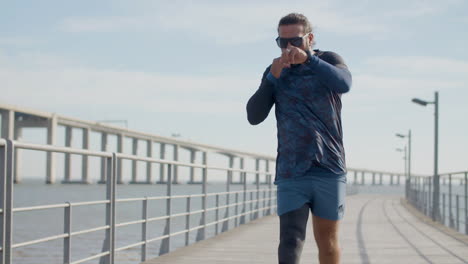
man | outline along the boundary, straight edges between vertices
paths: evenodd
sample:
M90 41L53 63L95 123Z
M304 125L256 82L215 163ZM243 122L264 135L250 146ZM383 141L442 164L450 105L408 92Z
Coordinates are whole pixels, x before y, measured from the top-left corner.
M321 264L340 263L340 247L338 243L339 222L343 218L346 181L346 170L341 119L341 95L349 91L351 84L351 75L342 58L337 53L311 48L314 44L314 36L308 19L303 14L291 13L279 20L277 44L281 49L281 56L274 59L264 72L260 86L247 103L247 112L249 124L256 125L266 119L274 103L277 123L278 151L276 162L276 174L274 183L277 187L277 209L280 220L280 241L278 249L278 259L280 264L299 263L304 242L309 209L313 215L312 223L315 240L319 250L319 259Z

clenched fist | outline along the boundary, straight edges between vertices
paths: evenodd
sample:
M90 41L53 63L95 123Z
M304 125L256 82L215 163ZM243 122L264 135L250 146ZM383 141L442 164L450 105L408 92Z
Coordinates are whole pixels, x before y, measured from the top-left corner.
M288 44L287 48L283 50L281 58L283 59L283 61L289 64L300 64L304 63L307 59L308 55L307 54L303 49L293 46L289 43Z
M289 43L287 48L286 49L282 49L282 53L281 57L275 58L272 63L272 65L270 71L275 78L279 78L282 70L283 68L288 67L288 68L293 64L300 64L304 63L307 59L308 55L305 51L297 47L293 46Z

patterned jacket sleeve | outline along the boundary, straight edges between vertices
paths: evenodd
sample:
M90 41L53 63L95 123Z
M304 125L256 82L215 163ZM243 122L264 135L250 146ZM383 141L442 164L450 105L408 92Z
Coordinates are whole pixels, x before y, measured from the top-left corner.
M323 84L328 87L333 91L337 93L345 93L349 91L351 87L352 82L352 78L351 74L343 60L336 52L327 51L319 57L317 56L312 56L309 64L307 65L317 73L318 77Z
M250 98L246 106L247 114L247 119L251 125L256 125L264 121L267 117L274 103L274 97L273 92L274 86L266 77L270 70L270 65L263 74L260 86L254 94Z

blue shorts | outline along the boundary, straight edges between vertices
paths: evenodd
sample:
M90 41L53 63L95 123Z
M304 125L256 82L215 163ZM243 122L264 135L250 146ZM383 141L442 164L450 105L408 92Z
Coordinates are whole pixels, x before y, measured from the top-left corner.
M337 174L317 175L310 175L305 177L291 178L286 180L282 180L277 183L277 214L281 215L285 213L299 208L305 204L303 203L309 203L312 214L319 217L331 220L341 220L344 215L346 190L346 173L338 175Z

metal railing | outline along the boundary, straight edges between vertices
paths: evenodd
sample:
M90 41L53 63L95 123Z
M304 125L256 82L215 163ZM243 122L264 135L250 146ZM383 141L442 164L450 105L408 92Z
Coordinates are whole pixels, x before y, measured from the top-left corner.
M435 212L436 220L442 224L454 229L461 233L464 233L468 235L468 171L463 172L458 172L439 174L440 180L439 211ZM420 211L429 217L433 216L433 203L434 199L433 188L433 176L412 176L407 191L407 200Z
M116 252L141 246L140 256L142 261L147 260L149 244L157 241L161 241L159 255L167 253L171 250L171 238L185 233L185 245L189 245L189 232L197 231L196 241L205 239L207 227L215 227L215 235L219 234L219 225L223 224L221 232L229 230L229 220L234 220L234 227L263 216L271 215L276 207L276 194L272 181L272 174L268 172L255 171L209 166L136 156L119 153L102 152L47 145L40 145L0 139L0 199L1 229L0 244L1 263L12 264L12 250L18 248L56 240L63 240L63 263L77 264L92 260L100 259L100 263L110 264L115 262ZM106 200L55 204L13 208L13 176L15 149L23 149L86 155L105 158L106 192ZM122 162L122 159L155 163L167 166L166 196L162 196L116 199L116 178L117 162ZM13 243L13 215L21 212L45 210L54 208L64 210L64 232L57 235L44 237L19 243ZM174 165L202 169L202 193L189 195L172 195L172 182ZM105 238L101 252L84 258L72 260L72 241L75 236L95 232L105 230ZM91 205L105 205L105 225L81 230L72 230L73 209ZM126 222L116 223L116 203L141 202L142 210L141 219ZM126 245L116 248L116 229L122 227L131 225L141 225L141 238L139 242ZM208 170L219 170L227 172L228 182L226 192L208 193L207 188ZM166 200L166 215L155 217L150 217L148 204L149 200ZM148 238L148 224L157 221L165 221L164 235ZM229 191L229 185L233 172L239 172L243 178L243 191ZM171 222L177 217L185 217L185 229L172 233ZM173 213L172 206L174 199L185 199L186 212L180 213ZM256 189L247 189L247 174L253 174L256 178ZM193 198L201 198L201 210L191 210L191 203ZM200 222L198 226L190 227L191 216L200 214ZM268 188L260 189L260 175L264 175L268 181ZM208 208L206 200L210 197L215 197L217 205ZM215 221L207 223L207 215L210 211L215 214ZM226 205L219 205L220 196L226 196ZM224 217L220 218L219 213L223 208L226 212ZM235 202L230 201L231 195L235 195ZM234 210L234 215L229 215L230 208ZM246 198L250 192L250 201ZM242 195L242 201L238 198Z

